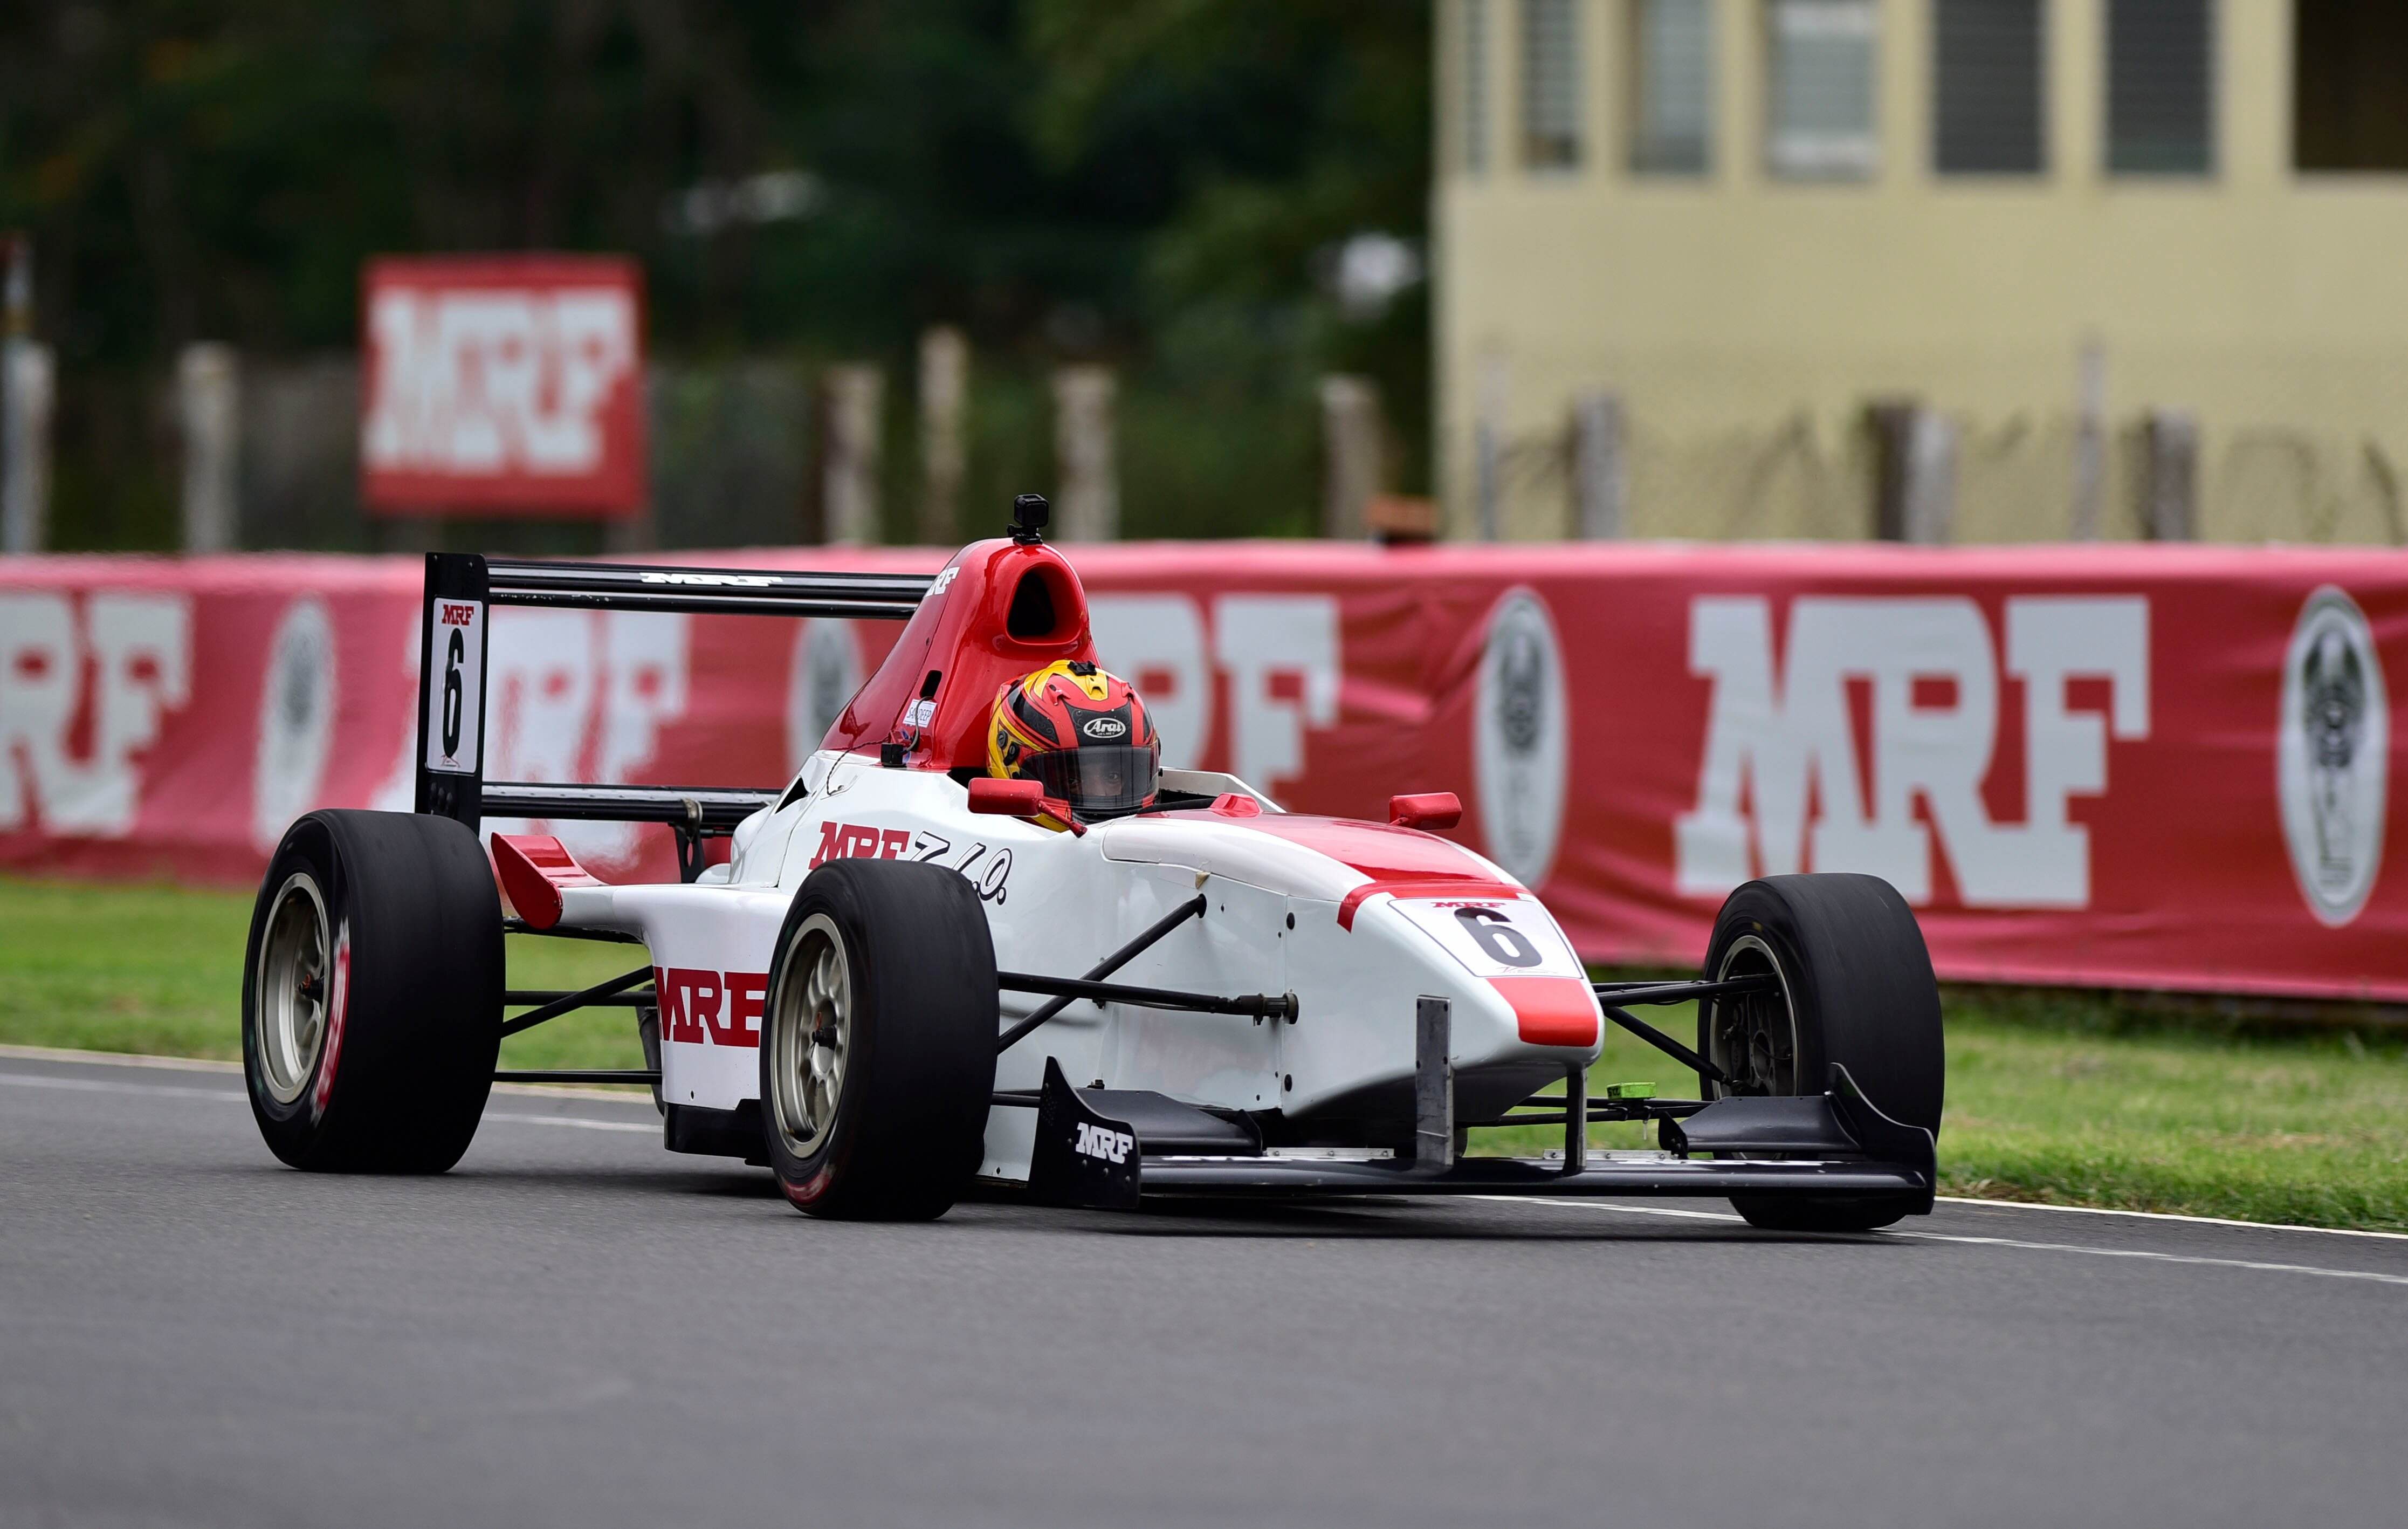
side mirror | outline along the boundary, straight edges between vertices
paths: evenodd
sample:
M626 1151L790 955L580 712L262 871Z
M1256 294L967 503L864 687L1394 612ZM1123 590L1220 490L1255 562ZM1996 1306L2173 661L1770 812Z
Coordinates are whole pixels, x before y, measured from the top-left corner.
M1416 829L1449 829L1459 825L1463 810L1458 797L1453 791L1392 795L1389 805L1391 825Z
M1044 791L1040 783L1035 780L978 777L968 783L968 808L974 814L1026 817L1036 815L1041 809Z

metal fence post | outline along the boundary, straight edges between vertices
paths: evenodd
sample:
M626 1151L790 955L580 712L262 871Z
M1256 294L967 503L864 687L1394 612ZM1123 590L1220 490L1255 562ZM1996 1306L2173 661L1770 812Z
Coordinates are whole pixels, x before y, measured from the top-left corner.
M1510 366L1502 352L1491 349L1480 359L1473 434L1475 485L1476 534L1482 541L1498 541L1503 534L1502 475L1503 435L1510 394Z
M2159 410L2149 412L2143 426L2144 455L2143 518L2144 533L2152 541L2183 541L2197 540L2197 512L2199 426L2195 416L2187 411Z
M2070 534L2074 541L2096 541L2100 533L2104 507L2106 463L2106 365L2103 348L2094 339L2084 343L2078 360L2076 421L2073 446L2073 483Z

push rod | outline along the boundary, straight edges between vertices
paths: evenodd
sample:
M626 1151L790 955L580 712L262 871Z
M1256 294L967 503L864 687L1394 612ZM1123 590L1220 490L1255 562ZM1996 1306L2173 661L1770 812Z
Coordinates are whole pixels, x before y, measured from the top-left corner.
M1591 1101L1585 1118L1589 1124L1641 1123L1666 1118L1683 1118L1705 1107L1698 1102L1647 1101ZM1527 1125L1568 1124L1570 1111L1559 1108L1547 1112L1526 1115L1511 1113L1491 1120L1460 1122L1476 1130ZM1562 1105L1562 1099L1531 1101ZM1530 1105L1515 1105L1517 1111Z
M1604 1014L1612 1022L1711 1080L1728 1087L1734 1081L1712 1061L1658 1031L1610 1003L1601 1004Z
M642 990L604 997L585 999L583 1007L643 1007L657 1004L657 994L648 990ZM578 996L567 990L535 989L529 990L512 990L504 992L505 1006L540 1005L566 997Z
M1668 1004L1742 993L1770 990L1778 987L1779 977L1768 973L1747 974L1728 979L1647 983L1598 983L1591 985L1599 1001L1616 1003Z
M521 918L506 917L503 922L504 933L633 945L643 945L643 941L637 936L613 930L562 928L558 927L542 929L531 927Z
M642 1070L517 1070L496 1071L493 1080L497 1083L611 1084L637 1085L658 1085L663 1079L658 1069Z
M504 1022L500 1033L506 1037L534 1027L561 1015L624 992L652 978L652 969L648 965L583 990L566 993L524 1014Z
M1201 893L1169 913L1084 974L1085 980L1105 978L1192 917L1200 917L1206 911L1209 900ZM997 1047L998 1054L1059 1014L1074 1000L1075 995L1060 995L1037 1010L1001 1035Z
M997 985L1004 990L1047 994L1068 999L1089 998L1101 1002L1175 1011L1251 1016L1259 1018L1293 1018L1298 1007L1293 994L1275 996L1254 994L1232 997L1128 986L1084 979L1052 977L1029 974L999 973Z

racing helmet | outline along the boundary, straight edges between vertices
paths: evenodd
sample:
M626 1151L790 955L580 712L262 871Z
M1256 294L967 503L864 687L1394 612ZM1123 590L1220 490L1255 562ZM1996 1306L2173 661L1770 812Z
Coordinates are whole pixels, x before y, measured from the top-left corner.
M1156 801L1160 741L1142 700L1133 685L1084 660L1056 662L1000 687L994 704L988 735L990 776L1039 780L1047 799L1064 803L1081 819L1105 818L1140 811Z

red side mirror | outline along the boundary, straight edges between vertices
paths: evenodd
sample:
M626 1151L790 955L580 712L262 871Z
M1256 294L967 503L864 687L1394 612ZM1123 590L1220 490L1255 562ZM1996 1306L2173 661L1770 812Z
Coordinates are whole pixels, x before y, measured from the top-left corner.
M1457 826L1462 817L1462 807L1458 797L1453 791L1392 795L1389 805L1391 824L1416 829L1448 829Z
M1041 810L1044 791L1040 783L1035 780L978 777L968 783L968 806L971 813L1019 817L1034 816Z

